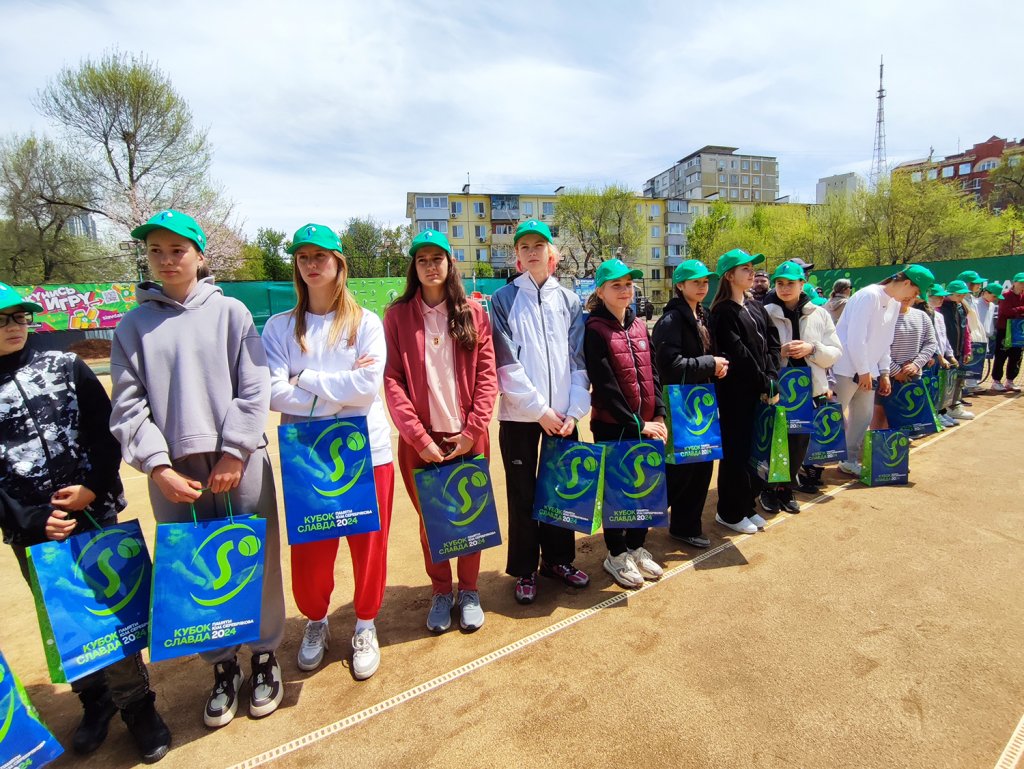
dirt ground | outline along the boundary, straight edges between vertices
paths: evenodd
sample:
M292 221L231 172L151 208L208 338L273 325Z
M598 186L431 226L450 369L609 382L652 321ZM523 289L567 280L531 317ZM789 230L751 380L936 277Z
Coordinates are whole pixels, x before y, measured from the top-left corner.
M580 592L542 579L538 601L527 608L515 604L501 546L484 553L480 586L487 624L473 635L454 630L435 638L424 627L430 592L422 565L414 512L399 478L390 544L388 588L377 624L382 650L382 667L370 681L356 682L348 671L352 614L350 565L342 547L331 619L332 644L324 666L312 675L298 672L294 660L305 622L289 596L287 637L279 652L287 687L281 710L261 722L243 715L216 733L202 726L202 712L212 675L196 657L150 666L159 706L175 737L163 767L255 766L268 760L281 767L518 767L545 764L582 767L993 767L1024 711L1024 571L1021 499L1024 484L1015 471L1024 401L1013 396L975 396L976 421L915 443L909 487L867 489L829 470L829 496L813 502L799 516L775 515L765 533L737 536L714 523L714 486L705 509L704 527L714 546L709 553L681 547L662 530L653 530L647 544L669 571L661 582L627 595L600 568L605 552L601 537L578 537L578 565L592 575L592 586ZM80 711L69 687L49 685L31 599L9 551L0 561L6 608L1 647L53 732L68 745ZM106 744L88 759L64 758L57 764L114 769L136 765L136 753L123 726L114 721ZM150 542L153 528L144 477L125 467L128 518L139 517ZM495 493L505 498L493 424Z

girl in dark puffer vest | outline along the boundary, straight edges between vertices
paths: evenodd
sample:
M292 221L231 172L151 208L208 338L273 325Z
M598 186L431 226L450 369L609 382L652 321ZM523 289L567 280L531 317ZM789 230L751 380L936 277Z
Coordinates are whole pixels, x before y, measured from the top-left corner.
M587 308L591 313L586 323L584 349L587 372L593 388L592 398L591 427L595 441L636 440L642 437L666 441L665 412L658 375L653 365L650 338L644 321L637 318L631 306L634 298L633 279L643 276L641 270L632 270L619 259L602 262L595 275L595 293L588 299ZM605 570L622 586L632 588L642 587L645 579L657 580L664 571L644 547L647 528L618 529L604 528L604 537L609 553L603 564Z

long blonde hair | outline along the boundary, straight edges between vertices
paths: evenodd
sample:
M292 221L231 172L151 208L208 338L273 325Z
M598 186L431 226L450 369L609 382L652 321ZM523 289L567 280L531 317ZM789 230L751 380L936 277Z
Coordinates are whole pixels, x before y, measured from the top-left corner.
M349 346L354 345L357 331L361 322L363 310L347 286L348 269L346 259L340 251L330 251L337 262L337 273L330 311L335 312L328 334L327 344L329 348L335 348L344 335ZM303 354L308 351L306 339L306 314L309 308L309 293L307 285L301 277L296 258L293 262L293 279L298 299L293 312L295 338Z

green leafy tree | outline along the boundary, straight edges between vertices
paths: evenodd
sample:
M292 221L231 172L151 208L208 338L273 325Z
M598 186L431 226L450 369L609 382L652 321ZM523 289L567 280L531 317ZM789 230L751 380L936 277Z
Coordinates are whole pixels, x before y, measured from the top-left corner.
M997 209L1004 209L1011 206L1020 209L1024 208L1024 153L1005 154L999 166L991 171L988 178L992 185L992 189L988 202L991 207Z
M635 260L643 244L645 224L637 210L635 193L623 186L612 185L601 189L590 187L570 189L559 196L555 206L554 223L559 229L563 258L559 265L558 274L581 278L592 277L601 261L618 255L626 261Z
M716 243L722 235L732 230L737 225L737 220L727 202L718 200L713 202L704 215L699 216L694 219L687 233L688 254L690 258L698 259L713 268L715 259L723 252L716 252Z
M411 242L411 228L407 226L388 227L370 216L350 218L341 235L341 242L349 267L350 277L372 277L401 276L405 274L408 264L407 250Z

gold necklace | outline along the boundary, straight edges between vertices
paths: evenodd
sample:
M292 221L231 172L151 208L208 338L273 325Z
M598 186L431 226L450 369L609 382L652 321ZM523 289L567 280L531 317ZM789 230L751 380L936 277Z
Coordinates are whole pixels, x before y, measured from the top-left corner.
M428 328L432 335L433 335L431 341L434 348L440 347L441 341L442 333L439 329L435 328ZM431 311L426 317L431 318L437 314Z

